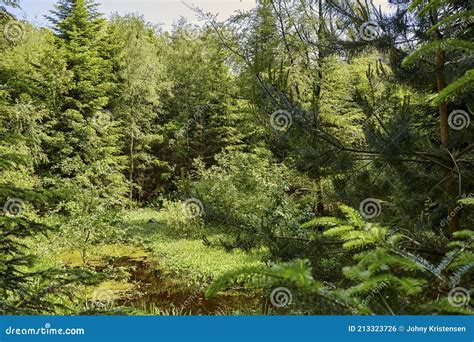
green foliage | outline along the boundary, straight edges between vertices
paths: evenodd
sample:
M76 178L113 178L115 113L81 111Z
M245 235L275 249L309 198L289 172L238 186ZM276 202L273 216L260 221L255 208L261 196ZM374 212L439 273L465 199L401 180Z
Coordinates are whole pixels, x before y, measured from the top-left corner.
M129 193L129 200L136 199L155 191L156 187L162 184L162 179L156 175L166 170L166 163L160 161L155 152L163 142L162 130L158 123L162 102L161 94L169 91L170 83L165 74L165 67L162 58L167 47L163 39L156 36L154 27L146 23L143 18L131 15L124 17L114 17L109 25L108 30L113 45L111 48L113 57L114 69L116 69L117 93L113 100L114 112L116 119L120 119L120 130L125 140L121 154L126 156L127 174L130 188Z
M58 246L62 245L71 249L79 249L81 254L83 265L87 266L89 260L88 255L96 244L117 241L122 237L118 225L121 221L117 208L111 203L102 199L96 194L89 191L78 191L74 193L74 199L60 204L57 209L62 213L63 217L61 217L59 222L61 233L55 242Z
M288 263L275 265L270 268L264 266L256 267L246 267L227 273L216 280L206 291L206 297L210 298L216 295L219 291L227 288L235 283L243 283L258 287L267 286L271 286L278 282L290 283L307 291L314 293L322 291L322 284L315 282L311 274L311 270L307 262L303 260L295 260Z
M39 28L10 14L20 3L15 0L0 0L0 199L0 244L0 312L10 314L70 313L89 308L90 287L78 289L77 284L93 285L110 268L96 258L99 248L108 260L132 258L139 247L164 264L164 277L179 276L186 286L215 279L207 295L216 298L219 291L243 284L249 285L255 298L277 286L287 286L294 294L299 308L289 307L287 313L369 314L470 313L470 307L452 305L448 292L457 286L470 290L474 262L472 248L472 196L461 198L461 193L473 193L474 183L469 177L473 163L472 125L457 130L452 113L473 114L472 4L456 0L413 0L406 10L383 14L368 2L323 1L325 6L313 6L312 1L262 1L250 11L237 14L224 23L196 9L206 24L198 27L180 20L169 33L136 15L102 17L94 0L59 0L48 18L51 28ZM380 200L380 214L368 222L354 209L372 197ZM362 24L368 21L379 24L381 34L367 37ZM180 313L181 308L161 311L146 303L152 312ZM118 273L136 276L138 271L119 267ZM157 208L123 212L124 206ZM108 248L116 245L123 250L119 257ZM197 205L198 215L189 212L188 203Z
M31 165L31 161L25 153L19 149L24 141L20 137L3 132L0 132L1 141L0 150L6 149L20 151L19 153L0 154L0 173L2 180L0 195L0 202L3 206L0 216L0 243L2 247L0 251L0 314L36 314L53 313L57 310L69 310L59 298L66 299L74 296L70 285L79 283L86 284L93 284L97 278L89 272L77 269L64 269L52 268L35 271L36 257L30 251L25 241L48 233L52 229L42 223L38 213L50 195L47 191L35 189L35 184L21 184L16 177L21 177Z
M197 227L189 218L184 217L183 210L181 203L174 205L169 203L164 211L157 211L150 209L145 209L128 213L125 218L125 222L129 225L134 238L144 240L147 245L158 259L160 264L173 278L177 276L186 280L186 286L194 287L197 281L208 281L216 278L232 270L247 266L257 267L261 264L260 260L263 254L261 250L250 253L236 250L229 253L219 248L214 248L204 245L200 236L196 236L188 230L183 232L183 225ZM202 226L200 229L195 231L207 234L211 238L220 238L224 237L208 227L204 230ZM176 217L181 217L182 221L178 223Z
M273 249L277 252L278 237L291 236L297 229L300 221L305 219L311 214L311 208L300 198L289 193L291 188L300 186L304 183L304 179L295 179L296 175L283 165L274 163L265 150L258 150L253 153L235 152L222 153L216 157L217 165L207 168L202 162L198 162L196 168L196 179L188 189L184 187L184 191L188 191L188 197L197 197L204 205L205 212L203 218L207 223L217 227L230 238L234 237L234 241L222 241L225 247L231 249L240 247L247 249L263 245Z
M449 244L450 251L443 257L437 266L420 256L408 251L412 244L420 248L421 244L400 232L391 232L387 229L371 223L364 223L356 211L346 206L341 206L345 219L331 218L321 218L313 220L303 226L307 228L322 225L330 227L323 235L342 241L345 249L352 250L356 248L360 250L353 256L355 264L344 267L343 271L350 284L348 288L335 290L328 293L321 285L312 278L309 265L305 262L298 260L272 267L245 268L230 272L216 280L207 291L207 296L213 296L220 290L228 287L235 282L241 282L258 287L272 287L277 282L290 284L308 294L318 294L331 298L351 312L385 314L402 314L406 312L416 312L421 313L431 310L446 313L466 314L470 311L465 307L451 305L445 298L432 300L442 295L448 296L446 289L451 289L460 284L462 280L474 267L472 250L474 246L472 230L455 233L456 240Z
M469 56L474 51L474 46L469 38L472 38L474 32L471 26L473 11L466 3L466 8L456 12L442 10L447 4L440 1L431 1L427 4L423 1L415 1L411 4L410 9L415 12L418 17L422 18L436 12L441 14L433 24L425 33L434 38L414 51L404 59L402 65L407 66L422 61L424 57L428 57L437 54L443 53L443 59L447 57L452 59L459 58L459 53L461 56L461 62L455 61L462 65L463 54ZM438 106L443 102L450 100L454 100L462 95L466 90L471 88L474 83L473 75L474 69L468 63L467 67L460 68L461 72L456 70L456 78L443 89L439 92L433 100L433 104Z
M54 114L48 117L46 124L48 128L48 135L46 149L48 160L44 165L45 172L61 178L73 178L77 186L85 188L100 188L104 197L117 197L124 193L125 182L121 173L121 160L119 156L121 135L116 126L114 114L109 111L110 99L115 86L112 71L111 57L106 54L108 45L104 21L96 10L97 4L87 0L60 1L49 19L54 26L57 37L56 45L63 56L66 74L70 76L67 88L62 92L58 103L55 103Z

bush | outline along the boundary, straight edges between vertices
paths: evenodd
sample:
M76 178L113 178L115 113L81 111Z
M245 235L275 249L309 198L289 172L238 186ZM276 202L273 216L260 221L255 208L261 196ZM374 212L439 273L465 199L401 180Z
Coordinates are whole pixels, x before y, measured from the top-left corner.
M297 178L286 166L273 162L267 150L257 150L252 153L236 152L225 152L216 157L217 165L208 168L200 161L196 162L197 170L196 175L197 180L183 187L188 198L195 198L202 203L204 220L207 224L218 227L220 231L228 233L233 238L232 242L222 243L229 248L237 247L248 249L262 245L272 245L278 237L295 236L307 233L299 228L299 223L311 217L311 206L307 204L299 204L302 197L292 190L303 180Z
M91 191L80 190L76 192L74 199L70 201L62 203L59 209L64 211L65 215L60 217L60 233L57 237L60 241L57 243L65 245L72 249L80 248L82 261L86 266L88 259L88 251L94 245L100 243L116 241L122 237L122 231L118 226L121 220L119 215L120 211L105 200L97 196Z

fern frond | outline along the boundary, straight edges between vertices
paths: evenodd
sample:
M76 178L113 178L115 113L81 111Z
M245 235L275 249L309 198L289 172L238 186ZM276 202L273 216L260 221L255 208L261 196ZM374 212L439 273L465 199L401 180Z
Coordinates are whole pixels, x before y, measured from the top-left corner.
M418 306L423 310L432 315L435 313L445 314L458 315L473 315L473 310L469 307L463 307L465 306L458 307L451 304L446 296L439 300L431 301L425 304Z
M474 267L474 262L471 263L466 265L465 265L456 270L450 278L450 282L453 287L457 285L460 281L463 275L465 274Z
M428 282L424 279L417 278L403 277L393 277L392 281L394 281L396 286L397 286L399 291L403 291L405 294L409 295L413 295L421 293L423 290L424 286Z
M358 239L355 239L344 243L343 246L345 248L350 250L360 248L367 247L367 246L375 244L375 240L366 238L362 238Z
M364 222L361 216L358 211L346 205L341 205L340 208L349 223L350 224L360 228L364 227Z
M474 240L474 231L470 230L463 230L455 232L454 231L453 236L457 239L470 240Z
M276 265L271 268L265 266L257 267L247 267L228 272L215 280L206 291L206 298L214 297L219 291L229 287L234 283L241 282L251 286L261 287L274 280L291 283L299 287L313 290L318 289L321 285L312 278L311 272L311 268L306 260L298 259L287 263Z
M455 251L450 252L442 259L440 263L436 268L437 273L441 274L453 261L464 249L465 248L462 248Z
M458 204L459 203L463 205L474 205L474 198L468 197L470 198L465 198L458 200ZM474 232L469 230L469 231L466 232L470 232L471 235L474 239ZM455 232L458 233L460 232Z
M323 235L328 236L333 236L340 237L344 235L349 232L354 230L354 227L349 225L343 225L333 228L330 229L324 232Z
M390 278L388 274L381 274L383 275L374 276L348 289L349 293L358 295L361 294L368 294L372 293L376 290L379 291L390 286Z
M442 276L435 266L425 259L420 256L417 256L404 250L394 250L392 249L395 253L402 256L407 258L417 264L421 270L425 270L434 275L438 278L442 280L444 280Z

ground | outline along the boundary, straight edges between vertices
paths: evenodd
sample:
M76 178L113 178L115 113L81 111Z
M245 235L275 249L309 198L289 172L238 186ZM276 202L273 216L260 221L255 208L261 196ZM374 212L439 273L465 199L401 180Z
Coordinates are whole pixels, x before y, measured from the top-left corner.
M107 274L108 278L96 286L83 289L84 307L85 311L99 309L117 311L124 309L135 314L210 314L214 315L243 313L252 314L260 312L262 298L261 293L240 288L235 288L211 300L204 299L204 292L211 281L227 271L245 266L260 265L263 251L250 253L239 251L227 252L220 248L205 246L201 237L175 232L166 222L166 215L155 209L141 209L124 213L122 225L128 236L133 237L120 243L107 243L91 246L88 251L87 264L98 273ZM51 266L66 265L71 267L84 265L80 250L69 247L55 248L50 236L36 245L42 256L41 265L47 264ZM216 238L219 234L208 232L207 237Z

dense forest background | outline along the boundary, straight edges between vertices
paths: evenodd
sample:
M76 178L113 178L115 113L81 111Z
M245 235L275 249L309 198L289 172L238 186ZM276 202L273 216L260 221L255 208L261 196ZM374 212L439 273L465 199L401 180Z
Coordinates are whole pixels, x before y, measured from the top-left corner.
M392 12L384 12L369 0L261 0L253 11L237 13L224 23L195 7L202 24L198 26L179 20L169 33L134 14L104 18L93 0L59 0L47 19L51 28L39 28L10 14L20 0L0 0L0 206L0 314L298 314L472 314L474 223L474 128L470 121L474 112L474 2L463 0L390 0Z

